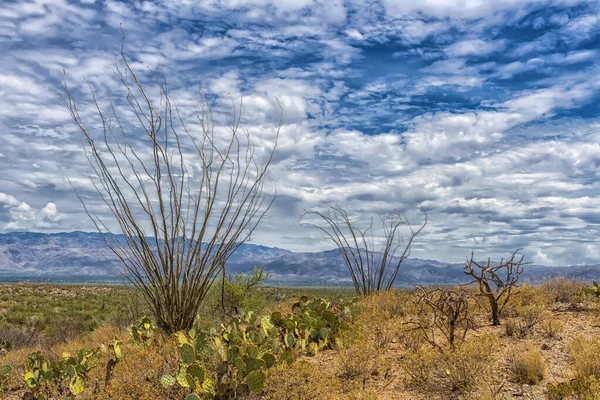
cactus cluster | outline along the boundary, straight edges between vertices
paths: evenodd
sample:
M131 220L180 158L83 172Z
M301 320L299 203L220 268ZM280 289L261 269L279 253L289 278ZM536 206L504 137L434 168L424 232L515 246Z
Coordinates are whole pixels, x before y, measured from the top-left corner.
M593 376L586 378L576 378L569 381L561 382L556 384L552 383L548 383L546 387L548 391L548 398L552 400L560 400L572 398L585 399L598 399L598 389L600 389L600 382Z
M335 343L336 338L345 326L340 314L349 313L348 307L343 305L338 305L334 307L331 303L318 299L308 302L308 298L302 296L299 301L293 304L292 309L292 314L284 317L280 312L273 312L270 317L268 322L273 325L281 336L281 339L286 348L298 350L305 352L309 355L315 355L321 350L325 348L331 348Z
M36 399L42 399L50 395L53 389L56 389L60 395L69 394L76 396L82 393L85 388L85 380L87 379L89 371L96 367L96 363L100 354L100 349L95 349L84 348L77 350L75 357L65 351L59 361L47 360L45 356L40 352L31 353L28 357L24 375L25 385L29 388ZM68 386L64 384L68 382Z
M234 318L226 325L199 332L193 329L186 333L178 333L180 362L175 376L168 375L162 376L161 383L166 387L178 385L189 389L194 398L231 397L240 397L252 392L263 392L266 376L265 371L280 361L290 364L294 362L298 351L314 354L324 348L331 347L344 325L332 305L319 299L309 302L305 296L292 306L292 313L284 316L278 311L258 319L257 315L251 312L243 316Z
M592 285L587 288L587 292L593 295L598 298L600 298L600 286L594 279L592 282Z
M148 346L152 344L154 339L154 332L156 328L155 324L149 317L143 317L131 325L129 329L130 341L136 343Z

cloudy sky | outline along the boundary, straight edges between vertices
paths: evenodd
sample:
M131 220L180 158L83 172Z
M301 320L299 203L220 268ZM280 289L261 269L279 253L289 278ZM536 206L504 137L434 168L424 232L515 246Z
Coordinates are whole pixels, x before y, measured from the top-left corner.
M349 1L339 0L174 0L140 1L92 0L3 0L0 4L0 232L93 230L66 177L81 186L90 172L78 133L60 97L63 68L86 113L85 77L100 96L119 93L112 70L121 45L120 23L126 34L126 53L140 74L160 66L166 74L173 98L178 104L191 105L200 85L214 95L214 99L243 96L245 108L244 124L251 132L272 133L278 118L277 98L283 107L284 119L277 157L269 173L268 192L276 185L279 198L254 238L256 243L303 251L332 248L316 231L295 224L303 209L320 208L335 201L359 219L399 207L417 224L420 218L416 204L420 202L429 214L429 224L413 250L415 256L461 262L467 254L498 257L522 246L529 262L564 265L600 262L600 1L494 0Z

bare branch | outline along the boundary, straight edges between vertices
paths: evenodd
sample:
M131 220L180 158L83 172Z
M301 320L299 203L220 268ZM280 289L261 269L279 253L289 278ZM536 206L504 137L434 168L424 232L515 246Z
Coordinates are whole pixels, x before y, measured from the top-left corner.
M316 211L304 211L298 222L303 225L314 227L320 230L324 237L330 239L336 244L347 267L358 295L366 295L383 290L390 290L395 283L401 264L410 254L410 250L415 237L422 232L427 223L427 214L421 205L420 209L424 215L424 221L417 231L413 229L408 220L399 210L384 216L379 215L383 232L383 244L380 249L375 248L372 219L366 229L361 230L351 220L346 211L336 204L328 205L328 213ZM410 233L408 240L404 241L399 229L404 226L408 226ZM325 223L320 224L307 220L312 216ZM401 256L397 255L398 249L402 249Z
M167 332L190 328L212 284L225 267L227 260L240 245L248 240L273 203L275 197L267 198L263 191L266 172L273 159L282 123L282 109L272 145L261 161L255 144L241 123L242 101L237 108L233 102L232 121L228 123L225 134L215 128L215 115L204 93L200 91L200 103L193 122L188 122L169 94L167 81L162 70L150 73L157 95L151 96L128 61L122 45L120 58L113 72L126 94L125 100L131 120L122 119L123 114L110 97L108 110L103 109L92 87L88 84L94 107L100 122L100 134L91 131L84 122L73 96L64 78L65 104L84 138L85 152L93 172L91 180L101 201L107 206L124 237L114 235L104 220L78 195L87 213L111 250L122 265L122 272L141 292L153 313L158 325Z

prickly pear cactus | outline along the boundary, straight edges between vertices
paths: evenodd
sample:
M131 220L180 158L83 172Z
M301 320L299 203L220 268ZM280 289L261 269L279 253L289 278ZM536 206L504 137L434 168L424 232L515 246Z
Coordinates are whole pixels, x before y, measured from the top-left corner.
M9 365L1 365L0 368L0 378L8 377L11 374L12 370L11 366Z
M84 379L80 376L79 375L75 375L70 381L69 386L69 388L71 392L74 396L76 396L82 393L85 387Z
M205 330L193 330L178 333L177 338L180 354L180 363L174 376L166 375L161 378L162 386L169 387L177 385L188 389L191 394L204 398L214 396L225 398L245 396L250 392L263 392L266 377L265 371L280 362L285 362L291 365L297 359L297 352L315 356L319 351L331 347L344 326L339 308L334 308L331 303L318 299L311 301L303 295L292 307L291 313L285 316L278 311L261 318L251 312L232 319L226 324Z
M600 285L594 280L593 279L592 284L589 288L588 286L588 291L593 295L598 298L600 298Z
M264 388L264 384L266 379L266 375L261 371L252 371L246 378L247 384L249 389L253 392L261 392Z
M149 346L153 343L154 337L154 331L156 327L154 323L150 318L146 317L142 317L131 326L129 330L130 338L130 342L141 344L145 346Z
M40 352L31 353L28 357L23 379L26 386L36 398L44 398L49 397L44 394L46 390L53 391L57 391L63 394L68 394L76 396L82 393L85 389L85 379L89 376L89 372L96 367L100 354L100 349L81 348L76 351L76 356L73 356L69 353L65 352L59 361L47 360L45 356ZM66 386L62 385L65 381L69 384ZM68 388L68 393L62 393L67 390Z
M170 375L163 375L161 378L161 383L165 388L169 388L177 384L177 382L176 378Z
M186 364L190 364L193 363L196 359L195 350L190 344L186 343L184 343L180 348L180 353L182 362Z

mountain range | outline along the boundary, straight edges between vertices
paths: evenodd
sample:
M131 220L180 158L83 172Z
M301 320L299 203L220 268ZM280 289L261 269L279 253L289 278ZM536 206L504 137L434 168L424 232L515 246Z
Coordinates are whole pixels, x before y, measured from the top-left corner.
M72 282L118 282L123 280L116 272L112 264L118 265L116 259L108 249L99 233L76 232L54 233L13 232L0 235L0 282L29 281ZM348 272L338 249L319 252L293 252L283 249L252 244L242 244L228 261L227 268L229 272L250 272L254 266L263 266L271 275L270 284L292 286L335 286L351 284ZM400 285L449 283L450 284L464 282L467 278L462 271L464 264L414 258L403 261L396 283ZM525 265L523 280L535 283L556 277L585 280L598 279L600 275L600 265L560 266Z

